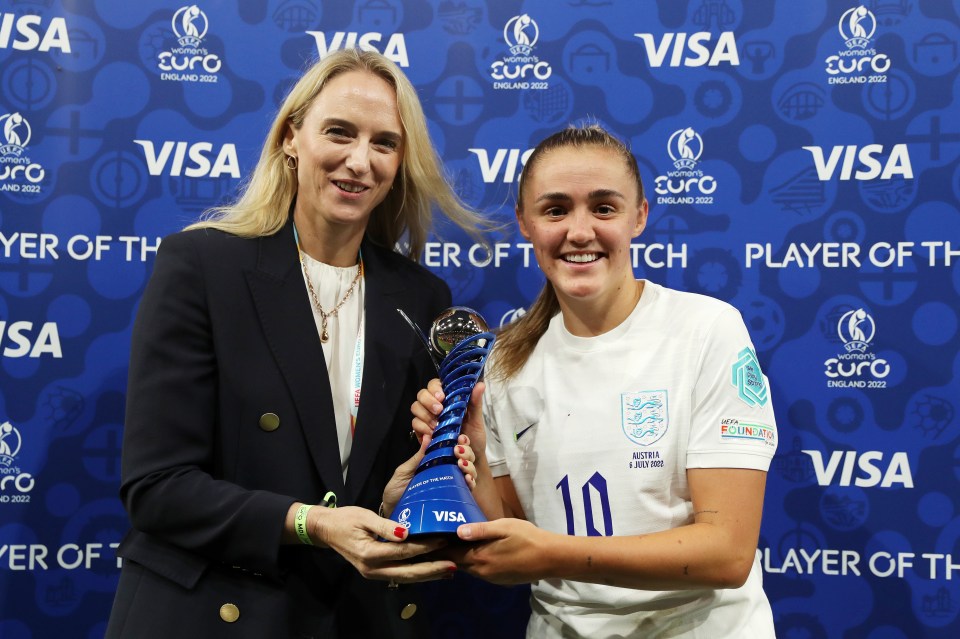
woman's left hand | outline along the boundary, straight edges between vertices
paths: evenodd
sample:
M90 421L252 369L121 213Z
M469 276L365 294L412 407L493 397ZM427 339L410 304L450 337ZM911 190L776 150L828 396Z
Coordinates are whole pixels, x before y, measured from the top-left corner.
M458 537L470 544L447 547L443 552L444 556L456 562L458 566L472 575L499 585L511 585L532 582L547 576L548 562L542 550L550 547L549 533L524 520L509 518L503 518L491 521L461 525L458 529Z
M400 500L410 481L413 477L419 464L425 455L432 437L428 434L422 437L420 448L411 458L398 467L384 489L383 494L383 516L388 517ZM476 486L476 469L474 465L475 455L469 444L469 440L466 435L461 434L458 439L458 443L454 448L454 454L457 460L457 466L464 475L468 485L471 490Z

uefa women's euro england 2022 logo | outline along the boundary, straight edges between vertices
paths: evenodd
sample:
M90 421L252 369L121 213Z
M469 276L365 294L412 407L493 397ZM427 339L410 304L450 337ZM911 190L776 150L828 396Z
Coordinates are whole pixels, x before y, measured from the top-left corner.
M206 14L196 5L183 6L175 12L171 20L171 28L177 40L177 46L159 53L157 57L162 80L186 82L203 82L214 83L218 81L217 72L222 68L222 61L219 56L204 47L203 42L209 28L209 22Z
M552 74L552 66L534 54L534 48L540 36L539 28L535 20L527 14L515 16L506 22L503 32L504 40L509 47L509 54L491 64L491 75L494 89L530 89L543 90L549 88L548 80Z
M879 389L887 388L887 378L891 369L888 361L871 352L871 345L876 333L876 326L873 317L862 308L848 309L840 315L836 325L837 334L843 343L844 353L839 353L824 362L828 388L846 388Z
M684 204L711 205L714 201L713 195L717 187L716 179L711 175L706 175L700 166L700 160L704 150L703 138L691 126L674 131L667 141L667 152L673 163L673 169L662 175L656 176L654 190L657 195L657 204Z
M865 6L861 5L844 11L838 22L838 30L846 47L827 57L825 70L828 75L828 85L886 83L888 78L887 73L892 65L889 57L873 48L873 39L877 26L876 16Z
M32 128L27 118L18 111L0 116L0 192L40 194L41 184L45 176L44 167L34 162L25 154L32 136Z
M0 504L17 503L30 503L30 492L33 488L35 483L31 474L22 472L19 466L15 465L16 458L22 448L22 440L19 430L9 421L4 421L0 426Z

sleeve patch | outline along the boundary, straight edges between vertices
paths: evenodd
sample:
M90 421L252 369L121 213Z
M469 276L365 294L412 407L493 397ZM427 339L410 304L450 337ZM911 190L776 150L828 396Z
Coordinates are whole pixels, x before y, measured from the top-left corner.
M767 424L746 421L734 418L725 418L720 420L719 431L721 442L730 443L739 443L752 442L761 443L774 449L777 445L777 432L775 427Z
M738 359L732 366L732 377L731 382L737 389L739 398L749 406L757 406L762 407L768 402L768 389L754 350L748 347L739 352Z

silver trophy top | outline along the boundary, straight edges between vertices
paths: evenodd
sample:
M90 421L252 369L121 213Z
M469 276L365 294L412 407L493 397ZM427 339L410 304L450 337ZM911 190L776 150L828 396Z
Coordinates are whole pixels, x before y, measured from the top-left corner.
M441 312L431 325L429 341L432 350L442 359L462 341L474 335L488 331L487 324L478 312L470 308L462 306L453 306Z

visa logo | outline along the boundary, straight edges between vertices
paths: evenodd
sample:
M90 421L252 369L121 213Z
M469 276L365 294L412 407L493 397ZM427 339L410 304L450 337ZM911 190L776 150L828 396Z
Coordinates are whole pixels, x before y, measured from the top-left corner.
M16 50L37 50L44 52L53 49L59 49L65 53L72 53L65 20L61 17L52 18L49 25L44 29L42 39L39 34L42 20L40 16L28 14L18 17L11 13L0 14L0 48L7 48L11 46L11 36L15 26L18 37L14 37L12 41L12 48Z
M437 521L440 522L459 522L466 523L466 520L463 514L457 511L452 510L450 511L433 511Z
M665 33L657 44L652 33L635 33L634 35L642 40L651 66L660 67L666 62L668 53L671 53L668 66L673 67L685 66L690 67L708 66L715 67L723 61L737 67L740 63L734 33L729 31L721 33L712 51L706 46L712 38L711 32L698 32L689 35L685 33ZM694 55L684 55L689 53Z
M38 358L44 355L49 355L55 358L62 358L62 351L57 324L53 322L44 322L34 336L34 323L27 321L14 321L0 320L0 343L12 341L13 345L5 345L2 351L4 357L17 358L21 357ZM2 340L5 333L8 340Z
M379 45L383 34L374 32L364 34L339 32L332 34L331 41L327 41L325 31L307 31L308 34L314 37L319 55L321 59L330 53L337 50L358 48L365 51L380 51L375 44ZM409 60L404 36L400 32L391 35L381 53L400 67L409 67Z
M826 181L833 177L839 164L840 168L840 180L849 180L853 177L858 180L869 180L879 177L885 181L895 175L901 175L906 179L914 178L910 158L906 144L894 145L886 162L882 164L875 156L883 153L883 145L871 144L858 149L856 145L834 146L827 157L823 149L817 146L801 147L812 154L819 180ZM854 172L853 168L857 159L864 168Z
M142 147L150 175L156 176L164 174L165 170L170 176L205 177L218 177L223 174L236 178L241 177L235 144L227 143L220 148L212 165L206 154L213 152L213 145L207 141L190 144L186 142L164 141L158 151L151 140L133 140Z
M876 487L891 487L895 484L899 484L906 488L914 488L911 469L906 452L895 452L888 461L884 460L884 453L880 451L866 451L859 454L855 451L832 451L825 464L821 451L814 450L802 450L811 457L818 484L822 486L836 485L843 486Z
M521 152L521 149L509 149L503 148L497 149L492 158L489 155L487 150L483 148L471 148L467 150L477 156L483 181L487 183L494 183L501 176L501 180L506 183L511 183L519 179L520 171L534 149L530 149Z

